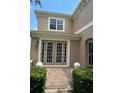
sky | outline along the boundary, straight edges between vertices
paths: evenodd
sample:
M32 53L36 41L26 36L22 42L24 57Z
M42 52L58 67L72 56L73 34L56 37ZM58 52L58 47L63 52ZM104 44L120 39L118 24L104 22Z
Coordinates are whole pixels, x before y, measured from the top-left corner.
M37 5L36 7L34 3L31 3L30 8L30 29L32 30L33 29L37 29L37 20L35 15L34 10L39 10L44 11L55 12L59 13L72 14L78 5L80 1L81 0L41 0L41 7Z

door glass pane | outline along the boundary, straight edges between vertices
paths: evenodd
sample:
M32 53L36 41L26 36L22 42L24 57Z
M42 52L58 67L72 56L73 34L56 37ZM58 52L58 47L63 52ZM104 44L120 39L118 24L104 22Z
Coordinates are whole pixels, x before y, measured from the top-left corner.
M47 62L48 62L52 63L52 59L53 47L53 43L52 42L48 42L47 45Z
M57 42L56 53L56 63L61 63L62 55L62 43L60 41L58 44Z
M67 45L65 41L64 46L64 51L63 49L64 53L64 62L66 62L66 52L67 48L66 50Z

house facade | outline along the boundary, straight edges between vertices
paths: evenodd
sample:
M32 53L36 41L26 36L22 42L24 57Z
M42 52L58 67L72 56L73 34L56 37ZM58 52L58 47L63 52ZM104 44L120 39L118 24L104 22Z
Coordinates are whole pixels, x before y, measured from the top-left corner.
M75 62L79 62L82 68L83 67L92 67L93 65L93 1L91 0L81 0L81 1L76 9L72 15L69 15L60 13L48 12L44 11L40 11L36 10L35 12L38 21L37 30L32 30L30 36L31 34L31 55L32 65L36 65L38 61L42 63L44 67L73 67L73 66Z

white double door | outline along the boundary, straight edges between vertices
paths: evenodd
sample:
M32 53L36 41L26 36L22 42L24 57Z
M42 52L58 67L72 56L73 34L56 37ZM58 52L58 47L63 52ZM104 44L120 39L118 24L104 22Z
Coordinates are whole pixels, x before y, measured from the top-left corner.
M43 40L42 42L42 46L41 49L42 47L41 52L41 61L44 63L42 64L49 65L51 64L52 65L58 65L62 64L63 65L67 64L66 60L67 62L67 42L65 41L51 41Z

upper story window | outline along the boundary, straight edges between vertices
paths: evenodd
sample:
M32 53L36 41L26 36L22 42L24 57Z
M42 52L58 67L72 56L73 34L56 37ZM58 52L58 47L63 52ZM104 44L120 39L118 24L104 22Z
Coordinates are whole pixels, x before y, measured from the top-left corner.
M64 31L65 20L61 18L56 18L50 17L49 19L48 26L48 30L59 31Z

